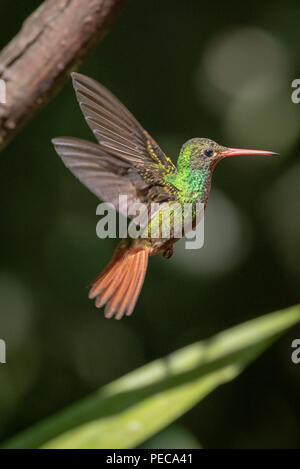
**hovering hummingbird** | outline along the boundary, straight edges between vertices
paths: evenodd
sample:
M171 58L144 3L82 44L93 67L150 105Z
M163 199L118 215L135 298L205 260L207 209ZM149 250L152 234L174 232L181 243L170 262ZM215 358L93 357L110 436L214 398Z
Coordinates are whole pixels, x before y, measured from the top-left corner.
M71 172L93 193L102 200L110 203L121 213L127 213L128 206L140 201L150 207L152 202L170 204L176 202L180 204L200 202L205 209L209 196L213 171L217 163L225 157L237 155L276 155L272 152L230 148L224 147L207 138L194 138L184 143L178 158L177 167L119 100L110 93L104 86L81 74L72 73L73 84L80 107L89 126L98 140L98 144L70 137L63 137L52 139L57 152ZM129 316L133 311L145 278L149 256L161 253L168 259L173 253L173 245L179 238L171 235L167 238L151 237L150 227L161 221L159 212L152 216L148 224L143 232L144 236L123 239L118 246L110 262L94 282L89 293L89 298L94 299L97 307L105 306L105 317L120 319L125 315ZM119 194L127 195L127 206L123 207L119 202ZM183 221L173 218L173 224ZM192 223L194 228L195 222L193 218Z

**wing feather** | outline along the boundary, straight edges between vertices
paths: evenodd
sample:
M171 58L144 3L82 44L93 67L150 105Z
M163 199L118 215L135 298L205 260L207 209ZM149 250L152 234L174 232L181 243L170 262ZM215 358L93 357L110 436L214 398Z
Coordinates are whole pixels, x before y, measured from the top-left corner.
M155 165L175 171L176 169L171 160L167 157L154 140L143 128L125 106L102 85L90 78L77 73L72 73L73 84L77 98L83 113L87 122L101 146L106 148L108 152L122 159L127 159L138 166L144 166L148 164L155 172Z
M72 73L73 84L77 98L85 118L98 141L97 144L74 138L62 137L52 140L55 148L65 164L70 170L91 192L104 201L112 203L120 213L126 214L129 205L136 202L145 202L149 204L153 201L161 202L175 198L176 189L166 182L165 175L177 171L172 162L120 101L99 83L81 74ZM119 207L119 195L127 195L127 205Z
M57 152L62 159L64 163L77 178L94 194L99 198L114 205L119 212L127 216L127 207L134 203L143 201L146 187L145 183L139 175L131 173L131 169L128 164L123 163L123 165L113 164L111 158L99 145L75 138L66 137L54 138L53 143ZM121 207L119 204L119 195L127 195L127 205Z

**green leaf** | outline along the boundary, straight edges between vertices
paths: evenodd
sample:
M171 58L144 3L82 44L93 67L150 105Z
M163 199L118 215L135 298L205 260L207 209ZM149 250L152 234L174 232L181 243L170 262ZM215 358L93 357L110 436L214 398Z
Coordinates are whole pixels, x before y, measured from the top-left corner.
M220 333L210 339L192 344L166 357L153 362L131 373L104 387L89 397L41 423L36 425L2 445L5 448L129 448L137 446L175 420L220 385L233 379L241 373L243 369L261 353L283 332L300 321L300 306L295 306L290 308L261 317Z

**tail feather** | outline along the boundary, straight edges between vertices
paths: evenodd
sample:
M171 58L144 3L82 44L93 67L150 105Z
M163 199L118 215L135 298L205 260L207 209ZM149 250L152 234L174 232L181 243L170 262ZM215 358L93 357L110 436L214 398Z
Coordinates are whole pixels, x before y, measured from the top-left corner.
M105 308L105 316L110 319L115 313L115 318L117 319L122 317L122 315L120 316L119 304L121 303L128 288L129 280L131 276L132 272L131 272L134 256L129 257L123 261L125 273L122 273L122 277L117 288L117 289L110 299Z
M111 270L111 272L110 276L106 276L106 280L105 285L103 282L103 286L101 291L98 291L98 296L96 299L95 303L98 308L101 308L110 298L119 284L122 279L122 271L121 264L122 263L118 264L117 268Z
M145 274L147 269L148 263L148 253L146 253L147 255L145 255L141 256L140 261L141 262L140 267L140 272L143 272L143 275L138 275L135 280L135 282L132 287L133 294L132 295L128 301L127 310L126 315L128 316L132 314L134 308L141 290L144 280Z
M136 282L139 277L141 266L141 256L139 256L137 260L134 264L132 271L131 270L130 280L127 291L125 293L119 305L118 312L116 317L118 316L122 317L125 312L127 306L127 313L128 311L128 303L132 296L132 292L135 291Z
M125 314L128 316L132 313L144 281L148 262L148 251L144 249L129 249L119 248L108 265L104 270L97 278L92 286L88 297L95 300L95 305L100 308L106 304L105 309L105 316L108 318L115 316L116 319L121 319Z

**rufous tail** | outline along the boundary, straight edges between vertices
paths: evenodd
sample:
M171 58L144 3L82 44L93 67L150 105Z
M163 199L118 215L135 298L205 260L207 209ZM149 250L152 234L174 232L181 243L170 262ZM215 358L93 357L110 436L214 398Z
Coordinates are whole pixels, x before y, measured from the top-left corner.
M148 263L148 258L149 254L147 249L135 248L128 248L118 247L113 257L108 265L96 279L91 288L89 294L89 299L95 299L95 305L100 308L105 305L105 318L115 317L115 319L121 319L125 314L128 316L132 314L134 308L144 281Z

